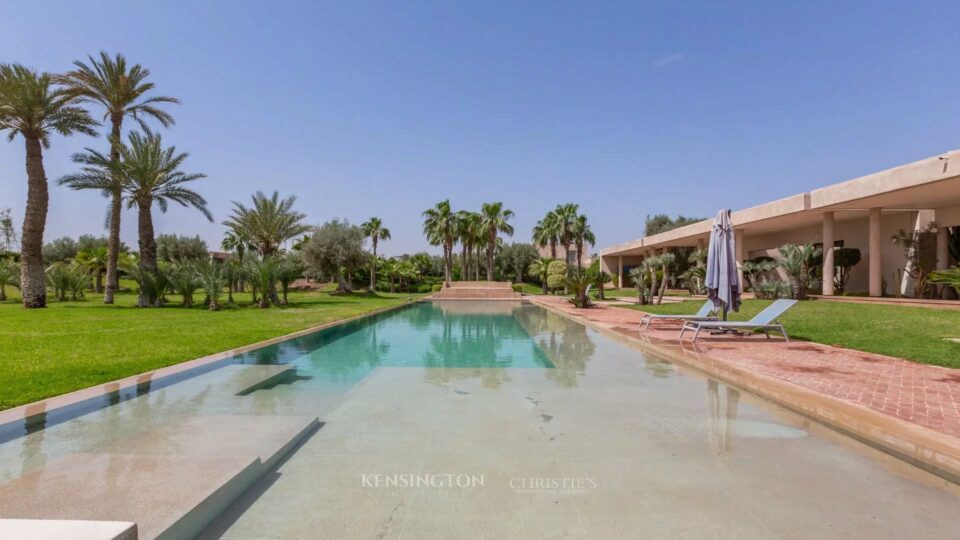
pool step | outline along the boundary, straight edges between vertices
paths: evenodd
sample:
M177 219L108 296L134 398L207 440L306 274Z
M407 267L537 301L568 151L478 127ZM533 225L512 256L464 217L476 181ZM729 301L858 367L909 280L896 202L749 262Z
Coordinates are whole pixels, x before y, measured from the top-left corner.
M320 425L318 418L291 416L211 415L183 418L144 433L113 442L103 452L79 453L49 463L0 486L0 518L66 519L137 522L141 538L191 538L200 533L209 523L304 439L316 431Z
M496 299L511 299L520 298L520 294L512 290L512 286L510 282L453 282L430 297L438 300L451 299L463 300L472 299L483 300Z

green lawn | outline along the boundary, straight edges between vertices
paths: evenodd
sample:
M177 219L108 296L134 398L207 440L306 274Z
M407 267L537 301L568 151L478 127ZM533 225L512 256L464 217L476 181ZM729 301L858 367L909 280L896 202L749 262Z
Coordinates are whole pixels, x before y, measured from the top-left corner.
M534 284L525 282L520 284L521 285L522 293L532 295L536 295L543 294L543 290L541 286Z
M0 410L244 345L397 304L414 295L408 293L368 295L364 294L334 296L323 292L291 293L289 307L263 310L245 306L210 313L202 305L189 309L169 305L158 309L134 308L136 296L132 293L119 294L115 306L103 306L100 295L89 293L86 301L49 303L47 309L27 310L22 308L15 298L0 304ZM242 304L250 302L249 293L236 298ZM179 297L171 296L170 302L179 302ZM201 302L202 294L194 298Z
M803 301L792 308L781 318L792 339L805 340L893 356L930 364L960 368L960 343L947 341L943 338L960 338L960 310L946 310L890 305L862 304L822 301ZM692 314L703 304L700 299L680 303L651 306L621 306L628 309L642 309L647 312L666 314ZM769 304L770 300L744 300L740 313L730 313L730 320L747 320Z

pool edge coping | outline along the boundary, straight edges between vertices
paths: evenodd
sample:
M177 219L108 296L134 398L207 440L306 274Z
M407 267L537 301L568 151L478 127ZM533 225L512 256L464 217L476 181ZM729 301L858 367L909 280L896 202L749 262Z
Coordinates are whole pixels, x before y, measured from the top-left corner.
M608 337L644 352L649 352L732 385L810 419L835 431L960 486L960 439L941 432L809 389L788 381L750 371L697 351L696 358L691 358L686 350L682 353L673 347L658 345L642 338L615 331L585 317L568 313L550 304L531 300L533 304L595 330Z
M261 341L163 367L84 388L0 411L0 426L23 420L37 414L50 412L111 393L135 387L140 384L161 379L253 351L323 330L339 326L392 311L423 301L422 297L404 300L397 304L326 323Z

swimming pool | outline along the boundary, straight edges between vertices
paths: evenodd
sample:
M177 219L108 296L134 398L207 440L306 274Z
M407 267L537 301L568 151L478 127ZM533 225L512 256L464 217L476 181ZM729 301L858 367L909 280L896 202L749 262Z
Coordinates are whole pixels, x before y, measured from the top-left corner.
M190 530L174 512L198 503L176 499L247 474L229 496L191 515L209 538L397 537L637 537L946 538L960 526L956 486L737 389L650 356L540 307L519 302L424 302L240 355L195 376L145 389L61 421L32 428L0 445L0 516L23 517L27 507L60 513L66 492L84 485L104 498L138 481L140 503L73 505L74 517L151 522L148 533ZM260 455L263 467L248 472L245 459Z

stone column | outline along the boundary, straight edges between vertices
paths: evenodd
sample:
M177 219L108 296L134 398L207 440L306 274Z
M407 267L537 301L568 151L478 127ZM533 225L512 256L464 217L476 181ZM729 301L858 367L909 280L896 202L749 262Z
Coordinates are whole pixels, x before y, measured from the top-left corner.
M869 212L869 292L870 297L879 297L883 295L882 284L883 277L882 272L881 212L881 208L871 208Z
M623 263L623 255L618 256L618 288L624 288Z
M936 251L937 260L936 267L937 270L944 270L948 269L949 263L949 243L947 226L939 223L937 226Z
M742 263L745 261L746 255L745 237L743 229L735 229L735 255L736 259L738 280L741 293L743 293L745 284Z
M835 261L834 252L834 212L826 212L823 216L822 227L823 225L822 239L823 245L822 294L828 296L835 295L834 286Z

